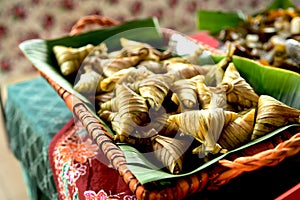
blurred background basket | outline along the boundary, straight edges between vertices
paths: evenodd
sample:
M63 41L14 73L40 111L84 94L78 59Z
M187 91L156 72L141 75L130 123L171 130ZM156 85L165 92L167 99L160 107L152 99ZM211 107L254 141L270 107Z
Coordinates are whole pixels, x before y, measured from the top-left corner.
M67 106L86 128L90 136L120 175L128 186L138 199L182 199L186 197L205 190L214 190L227 183L232 179L240 175L245 172L250 172L268 166L274 166L278 164L286 158L298 154L300 150L300 127L297 125L292 125L283 129L279 133L272 136L266 137L255 144L244 148L227 155L213 164L202 170L191 175L172 179L172 184L167 186L158 185L150 183L145 184L141 184L134 174L127 165L124 153L114 141L105 124L98 119L91 111L85 102L79 97L63 86L56 82L51 74L47 74L45 71L38 69L42 75L62 98L65 102ZM105 27L113 27L120 24L118 21L109 18L96 15L86 16L79 20L73 27L70 33L70 40L80 34L88 30L86 26L96 24ZM162 36L167 41L171 36L178 33L169 29L161 29ZM205 49L215 54L219 54L218 50L212 48L205 44L199 43ZM189 40L196 42L190 38ZM55 42L59 43L59 40ZM239 60L239 58L234 59Z

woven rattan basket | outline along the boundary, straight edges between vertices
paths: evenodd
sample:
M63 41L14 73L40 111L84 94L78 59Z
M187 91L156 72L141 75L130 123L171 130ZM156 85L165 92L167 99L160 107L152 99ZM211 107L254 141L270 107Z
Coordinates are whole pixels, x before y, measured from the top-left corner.
M104 125L92 114L82 100L69 92L64 88L58 84L48 75L40 71L41 74L57 92L65 102L68 107L86 128L90 136L97 144L100 149L120 175L128 186L138 199L182 199L193 194L198 193L204 190L214 190L227 183L232 179L240 175L245 172L250 172L263 167L276 165L286 158L298 154L300 150L300 130L299 126L291 126L275 136L235 153L231 154L225 158L199 172L195 173L191 175L175 179L173 186L162 187L158 187L141 184L127 165L125 156L121 149L114 142ZM71 30L70 35L75 35L81 33L88 24L97 24L101 26L113 26L119 24L119 22L109 18L98 16L86 16L79 20ZM164 37L170 37L172 31L167 32L163 32Z

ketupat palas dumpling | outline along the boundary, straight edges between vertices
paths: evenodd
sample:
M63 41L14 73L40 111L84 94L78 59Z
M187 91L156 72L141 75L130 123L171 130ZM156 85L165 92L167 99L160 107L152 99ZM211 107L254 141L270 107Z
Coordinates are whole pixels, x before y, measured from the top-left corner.
M222 109L212 109L208 110L199 110L189 111L182 113L169 116L168 122L173 122L177 124L182 133L188 135L192 136L201 143L200 148L196 148L198 149L193 152L199 154L199 157L205 157L205 155L209 153L216 152L216 147L218 150L217 141L225 124L226 118L225 111Z
M184 140L180 140L176 138L170 138L165 136L157 135L151 138L152 142L152 145L155 157L162 162L163 165L173 174L178 174L182 172L184 155L189 145L189 142Z
M78 82L74 85L74 89L79 92L81 93L88 94L94 94L98 93L100 88L99 85L99 84L103 78L103 77L88 66L84 66L84 68L85 72L79 76L79 78Z
M169 57L171 55L170 52L161 52L156 49L150 45L146 43L136 41L127 39L125 38L120 38L120 41L121 45L123 48L122 50L127 52L130 54L136 54L142 49L146 49L150 52L145 56L144 60L152 60L157 62L161 60L161 59L165 57Z
M171 86L175 79L173 75L174 74L170 74L166 73L167 74L156 74L150 75L146 78L145 79L133 84L131 87L136 91L143 97L145 98L150 105L150 107L154 109L155 110L159 110L169 91Z
M205 75L208 71L208 69L206 68L201 67L201 66L183 62L168 62L166 61L164 65L163 63L163 67L166 67L168 72L174 71L175 72L179 75L180 79L188 79L198 75Z
M143 60L146 55L147 54L143 54L139 55L140 54L126 57L124 57L110 58L99 61L103 63L104 64L100 65L100 66L103 73L106 77L110 77L111 76L115 73L123 69L125 69L136 66L141 60Z
M154 74L153 72L149 70L146 67L142 66L136 66L139 68L133 68L135 69L131 70L124 76L120 79L118 81L119 84L124 83L132 83L144 80L145 79L150 75Z
M232 57L234 53L234 49L232 45L230 44L229 44L226 55L222 60L217 63L212 65L207 65L204 67L209 69L209 70L205 76L205 83L207 86L211 86L213 87L217 86L221 83L224 76L224 73L227 68L229 64L232 60Z
M87 45L79 48L75 48L58 45L57 45L53 47L53 51L57 60L58 64L63 75L66 76L70 75L77 72L86 56L93 50L94 46L90 44Z
M180 105L181 112L183 112L186 110L192 110L199 109L199 105L197 91L196 92L197 83L199 82L203 82L204 80L204 76L202 75L198 75L188 79L181 79L174 82L171 88L173 93L173 95L172 99L175 103Z
M101 91L105 92L109 92L114 90L115 89L115 85L119 82L119 80L126 76L131 71L135 69L134 67L130 67L128 68L122 69L113 74L109 77L103 79L100 83L100 87Z
M218 141L222 148L229 150L231 150L240 146L250 141L253 130L253 128L255 120L255 113L256 109L252 108L244 114L237 116L237 118L229 123L223 128L222 132Z
M290 107L274 98L268 95L260 95L258 103L258 107L256 119L253 132L251 139L253 140L258 138L266 134L286 125L294 123L300 123L300 110Z
M131 135L139 138L139 133L137 129L145 124L149 122L149 118L148 107L144 98L137 94L124 84L120 84L116 86L116 108L118 112L117 116L118 122L112 122L113 126L113 130L116 131L117 135L122 135L126 137Z
M238 110L238 111L245 110L257 106L258 99L259 97L249 83L247 83L245 79L240 76L240 74L232 62L230 62L224 74L221 84L226 87L227 98L227 102L232 105L238 105L236 106Z
M222 108L226 109L228 106L226 98L226 89L224 86L220 85L217 87L205 86L207 85L203 82L199 82L197 83L197 87L196 89L199 101L202 109L207 109Z

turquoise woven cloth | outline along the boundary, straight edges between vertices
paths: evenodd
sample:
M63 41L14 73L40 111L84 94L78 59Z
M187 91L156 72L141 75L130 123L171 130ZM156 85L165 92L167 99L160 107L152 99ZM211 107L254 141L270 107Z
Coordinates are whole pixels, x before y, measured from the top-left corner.
M64 101L59 96L51 87L43 77L38 77L31 80L9 85L7 88L7 98L4 107L5 121L8 137L10 147L15 156L20 162L27 177L25 177L27 184L28 191L32 199L37 199L40 195L35 193L41 192L43 197L53 200L58 199L58 197L48 159L48 147L51 140L56 133L73 117L72 114L66 106Z

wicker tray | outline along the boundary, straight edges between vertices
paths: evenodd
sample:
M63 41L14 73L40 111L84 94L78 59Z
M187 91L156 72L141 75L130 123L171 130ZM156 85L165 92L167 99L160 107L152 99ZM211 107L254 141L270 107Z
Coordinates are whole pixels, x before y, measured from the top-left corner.
M32 51L34 47L29 47L30 41L19 46L31 62L35 65L42 75L57 92L66 103L68 107L86 128L91 137L97 144L99 148L118 172L130 189L138 199L182 199L190 195L206 190L217 189L239 175L245 172L250 172L263 167L276 165L286 158L298 154L300 150L300 124L293 124L271 133L259 139L216 159L200 171L184 176L172 179L172 183L167 186L158 185L150 183L145 184L141 184L137 178L134 171L131 171L127 164L125 154L118 145L112 140L111 133L107 130L107 126L92 112L83 98L62 82L58 83L55 77L59 76L58 72L53 73L43 69L44 65L40 66L41 62L36 61L40 58L32 57L28 52ZM73 28L70 34L73 35L79 34L79 37L84 38L80 34L86 25L96 23L102 26L109 26L113 27L120 23L115 20L99 16L87 16L78 21ZM289 72L282 70L282 78L276 77L278 79L282 79L289 77L289 81L296 81L295 92L294 97L299 99L300 95L300 77L298 74ZM176 32L162 29L162 36L167 40ZM294 107L300 109L299 103L282 98L282 100ZM272 71L273 69L261 66L254 62L252 63L257 69L262 70ZM245 62L244 58L234 57L232 62L242 64ZM265 87L263 92L275 96L278 91L269 91ZM247 73L248 67L240 67L238 70L243 74ZM46 45L60 44L60 40L55 40L55 42L45 42ZM273 73L266 73L264 78L275 78ZM249 82L255 82L258 78L250 78ZM204 48L209 49L212 53L216 51L204 45ZM75 36L71 36L67 39L71 40ZM48 45L46 49L52 49ZM36 43L42 41L32 41ZM85 44L81 40L81 45ZM276 98L280 98L279 94Z

